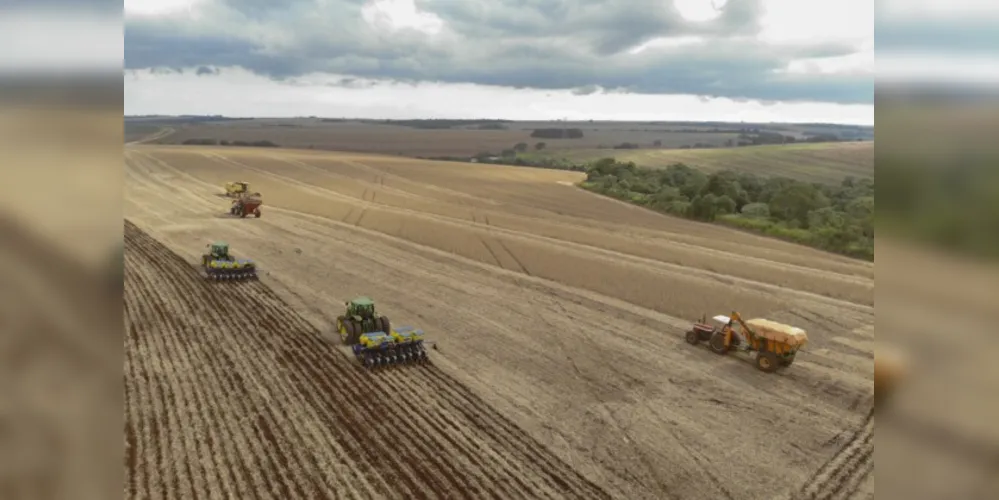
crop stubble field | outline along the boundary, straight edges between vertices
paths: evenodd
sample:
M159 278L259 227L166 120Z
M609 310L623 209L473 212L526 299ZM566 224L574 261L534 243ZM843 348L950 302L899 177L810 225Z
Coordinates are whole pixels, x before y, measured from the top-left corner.
M362 438L373 447L404 446L412 459L397 462L408 481L366 478L358 495L417 490L436 496L447 483L440 470L453 471L455 481L503 495L636 498L770 498L800 490L817 499L872 489L870 455L851 453L848 467L824 467L864 424L872 393L873 265L718 227L663 216L566 186L580 178L572 172L417 161L359 154L152 146L126 147L125 214L145 247L160 241L192 266L209 240L226 239L236 254L256 259L263 271L262 283L216 289L216 299L179 260L150 277L141 257L129 256L129 284L142 279L162 295L142 300L177 310L167 336L129 346L131 364L163 365L157 383L135 384L178 397L208 399L183 403L187 416L146 415L178 437L157 437L144 450L169 442L174 457L206 456L202 442L171 427L168 420L215 439L233 433L214 460L272 460L268 480L321 489L333 487L326 468L363 473L345 447ZM345 299L358 294L370 295L393 323L418 325L441 344L432 369L396 370L386 375L355 374L327 334ZM741 360L723 358L683 343L682 332L693 318L732 311L794 323L809 330L813 346L786 372L767 376ZM228 219L221 184L239 178L264 194L263 219ZM262 432L282 433L271 458L239 451L259 444ZM508 449L518 445L558 457L541 467ZM240 373L253 405L227 392ZM426 410L452 420L455 427L435 428L422 416ZM492 424L475 424L462 401L473 401ZM392 427L407 418L427 426L417 432ZM328 417L345 406L356 407L363 417ZM217 463L200 472L173 471L166 474L217 474L226 464ZM160 330L144 319L153 312L130 311L137 324ZM574 479L565 487L545 481L546 473ZM345 435L339 448L310 443ZM170 286L167 275L185 276L187 285ZM296 454L292 465L277 463L284 452ZM527 482L502 482L505 473ZM825 479L805 491L817 473ZM247 412L266 422L254 425Z
M552 153L553 156L562 156L580 162L591 161L610 156L624 162L631 161L642 167L663 168L676 163L682 163L709 172L730 169L765 176L784 176L808 182L839 184L847 176L858 178L874 178L874 145L873 141L856 142L806 143L797 144L752 146L731 148L689 149L591 150L582 149Z

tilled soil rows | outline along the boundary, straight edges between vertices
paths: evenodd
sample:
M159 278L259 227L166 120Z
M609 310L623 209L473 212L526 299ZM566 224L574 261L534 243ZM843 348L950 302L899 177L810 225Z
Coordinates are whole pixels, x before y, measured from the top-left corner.
M424 161L359 154L136 145L126 147L124 217L191 264L209 241L226 240L235 256L255 259L265 286L232 283L189 307L208 317L169 335L210 338L231 322L237 334L203 343L183 366L206 366L235 381L232 386L194 387L186 367L175 378L190 387L167 389L248 408L279 408L252 429L261 428L230 453L252 458L250 439L278 440L268 451L298 457L288 468L292 483L321 476L318 488L348 484L375 495L392 485L405 495L421 485L461 486L472 496L601 496L562 482L581 475L616 499L769 499L802 492L864 421L873 391L874 265L754 235L662 215L569 186L580 174L550 170ZM341 346L323 344L345 300L358 295L370 296L394 324L421 327L440 349L430 352L435 368L398 370L359 380ZM682 340L692 320L730 311L799 325L809 331L810 344L791 369L772 374L760 373L745 356L719 356ZM222 184L242 179L264 194L263 218L229 217ZM384 448L366 443L415 434L425 435L400 449L426 457L424 468L383 457ZM366 421L329 430L328 420L355 422L342 401L353 401L369 419L405 420L407 428ZM524 468L542 447L578 472L564 476L561 465ZM311 473L337 463L338 456L355 465L344 472L353 482ZM293 321L253 301L274 302L264 297L278 297L298 315ZM276 424L293 411L301 424L293 434ZM286 373L274 367L302 358L305 366ZM239 382L252 394L228 403ZM872 475L860 475L860 494L872 487ZM323 452L296 451L311 441ZM400 401L378 410L386 398ZM175 302L196 296L187 290ZM852 479L837 494L854 489ZM267 361L267 371L250 366Z
M433 365L400 367L369 374L335 351L306 320L294 313L274 292L260 282L216 283L206 282L195 268L126 220L125 309L126 345L125 372L126 423L125 495L129 498L257 498L606 498L610 497L485 403L472 392Z

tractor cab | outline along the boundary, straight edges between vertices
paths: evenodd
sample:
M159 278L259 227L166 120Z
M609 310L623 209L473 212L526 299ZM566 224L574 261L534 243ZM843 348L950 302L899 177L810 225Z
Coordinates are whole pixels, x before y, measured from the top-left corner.
M232 260L229 253L229 247L228 243L222 242L217 242L207 245L210 249L210 255L212 259L223 260Z
M361 296L345 303L347 307L347 316L360 320L365 320L375 318L375 306L373 300L367 297Z

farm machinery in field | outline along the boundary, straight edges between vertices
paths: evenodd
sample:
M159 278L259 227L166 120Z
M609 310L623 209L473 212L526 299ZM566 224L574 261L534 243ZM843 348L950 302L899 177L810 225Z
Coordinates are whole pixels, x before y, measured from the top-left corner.
M226 196L236 198L241 196L249 191L249 183L242 181L235 181L233 182L227 182L224 187Z
M344 344L350 347L353 354L365 368L370 368L411 363L424 363L429 360L424 343L424 335L422 330L409 327L392 328L387 317L377 315L374 303L370 298L361 296L345 303L346 309L345 314L337 318L337 330Z
M218 280L240 280L257 278L257 269L255 263L248 259L237 259L229 253L229 245L224 242L216 242L208 245L209 253L202 255L202 265L209 279Z
M737 311L728 315L717 315L712 318L718 325L708 324L706 318L694 324L690 330L686 332L686 341L694 346L705 340L712 351L720 355L728 354L732 350L755 353L755 364L759 370L769 373L792 364L798 351L808 343L807 333L803 329L764 319L743 320ZM737 323L740 328L739 332L734 328Z
M261 215L260 207L262 204L262 198L260 193L246 193L233 201L230 210L231 215L243 218L251 214L258 219Z

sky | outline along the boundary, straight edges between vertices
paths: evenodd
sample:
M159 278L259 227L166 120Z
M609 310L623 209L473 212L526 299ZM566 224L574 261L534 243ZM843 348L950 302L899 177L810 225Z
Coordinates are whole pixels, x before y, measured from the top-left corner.
M995 51L999 40L997 3L976 0L566 0L124 0L124 40L105 37L99 48L122 43L125 114L220 114L247 116L491 117L521 119L669 119L873 123L875 40L878 48L878 82L902 79L999 82ZM53 57L90 64L74 32L87 31L76 14L43 35ZM6 13L0 17L0 41L9 47L36 47L29 42L40 33L28 22ZM21 56L0 61L0 66L44 60L29 49L20 49ZM103 0L36 0L25 5L96 4Z

